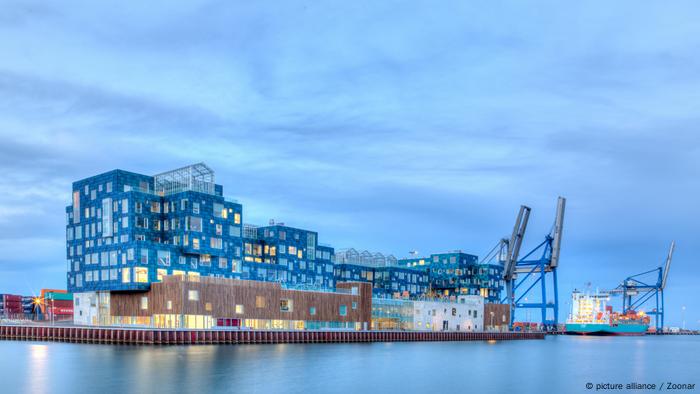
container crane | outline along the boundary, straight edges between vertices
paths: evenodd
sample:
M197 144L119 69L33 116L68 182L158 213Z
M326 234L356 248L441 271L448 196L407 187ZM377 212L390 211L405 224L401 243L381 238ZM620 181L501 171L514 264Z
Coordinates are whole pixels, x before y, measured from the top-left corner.
M655 304L655 308L651 311L645 314L655 316L655 326L658 331L662 329L664 325L664 293L675 247L675 241L671 241L665 264L654 269L627 277L618 287L608 292L612 295L622 295L623 299L623 313L627 313L631 311L636 311L648 302L654 300Z
M558 199L555 220L552 230L546 235L544 240L521 258L519 256L521 247L531 210L528 206L521 206L510 240L501 240L501 245L507 243L505 255L502 259L504 266L503 278L506 286L506 297L500 302L509 304L511 313L511 327L514 321L516 309L540 309L542 324L549 330L556 329L558 322L558 299L557 270L560 255L566 199L560 196ZM536 292L534 287L539 284L540 295L533 294L535 299L540 297L540 301L528 301L528 295ZM552 289L552 300L548 302L547 277L551 277ZM551 315L547 312L551 310Z

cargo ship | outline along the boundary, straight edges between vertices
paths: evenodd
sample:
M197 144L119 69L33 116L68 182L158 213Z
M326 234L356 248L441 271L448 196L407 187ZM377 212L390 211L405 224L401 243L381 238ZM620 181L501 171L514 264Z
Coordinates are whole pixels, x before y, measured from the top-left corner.
M633 311L630 311L624 314L613 312L612 306L605 305L609 299L609 295L587 295L575 290L572 294L572 303L571 312L565 326L567 334L580 335L645 335L649 327L650 318L642 312L638 313Z

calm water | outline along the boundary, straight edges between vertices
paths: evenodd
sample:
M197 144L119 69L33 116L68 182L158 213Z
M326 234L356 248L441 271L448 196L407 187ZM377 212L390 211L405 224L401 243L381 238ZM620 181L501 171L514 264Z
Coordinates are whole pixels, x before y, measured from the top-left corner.
M395 393L459 393L478 392L545 393L594 392L585 389L586 383L659 383L669 381L700 384L700 337L591 338L557 336L541 341L519 341L492 343L470 342L285 345L237 345L165 347L148 347L0 341L0 393L69 393L98 392L102 394L156 392L229 393ZM699 388L679 392L699 392Z

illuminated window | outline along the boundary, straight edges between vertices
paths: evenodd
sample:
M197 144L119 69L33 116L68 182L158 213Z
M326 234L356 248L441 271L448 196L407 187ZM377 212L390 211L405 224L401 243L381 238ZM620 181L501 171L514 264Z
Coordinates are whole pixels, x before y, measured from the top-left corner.
M281 299L280 302L280 311L283 312L292 312L293 310L293 301L290 299Z
M143 310L147 310L148 308L148 297L144 296L142 298L141 296L140 308Z
M148 283L148 268L146 267L134 267L134 281L137 283Z
M185 274L185 272L180 270L173 270L172 273L173 276L184 276Z
M297 257L300 259L303 258L303 253L301 249L299 249L297 253Z
M238 305L235 305L235 313L238 314L243 314L244 312L244 306L240 304L236 304Z
M214 237L210 238L210 244L211 248L218 249L222 249L222 239L220 238L219 238Z
M205 304L205 310L208 311L212 311L212 304L208 302L206 303Z
M131 271L130 268L123 268L122 271L122 283L130 283L131 281L131 274L130 276Z
M194 282L199 282L200 274L197 272L189 272L187 273L188 279L189 281Z
M236 224L240 224L241 222L241 217L240 213L234 213L234 223Z
M188 300L193 301L199 301L199 294L198 290L189 290L188 293Z
M256 296L256 308L265 308L266 306L266 301L264 297L262 296Z
M157 269L157 279L158 281L162 281L163 280L163 276L166 276L167 274L167 270L165 269Z
M276 256L276 246L271 246L269 249L269 255L272 256Z
M172 310L172 302L173 301L169 300L167 301L166 302L166 309L168 310Z
M288 247L288 253L291 255L295 255L297 252L296 248L297 247L289 245L291 246Z
M193 237L192 242L193 249L198 250L200 247L200 240L198 238L194 238Z

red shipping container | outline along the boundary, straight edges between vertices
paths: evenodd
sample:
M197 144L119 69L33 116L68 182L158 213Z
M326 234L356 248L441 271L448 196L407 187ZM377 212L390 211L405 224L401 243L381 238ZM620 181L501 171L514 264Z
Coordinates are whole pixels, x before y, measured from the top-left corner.
M22 296L15 295L5 294L3 298L4 298L5 302L12 301L20 301L21 303L22 297Z
M49 313L56 315L72 315L73 313L73 308L62 308L56 307L54 308L50 308L48 309Z
M45 300L45 305L52 307L68 307L72 308L73 307L73 303L72 301L60 300L56 300L50 301L52 300Z

